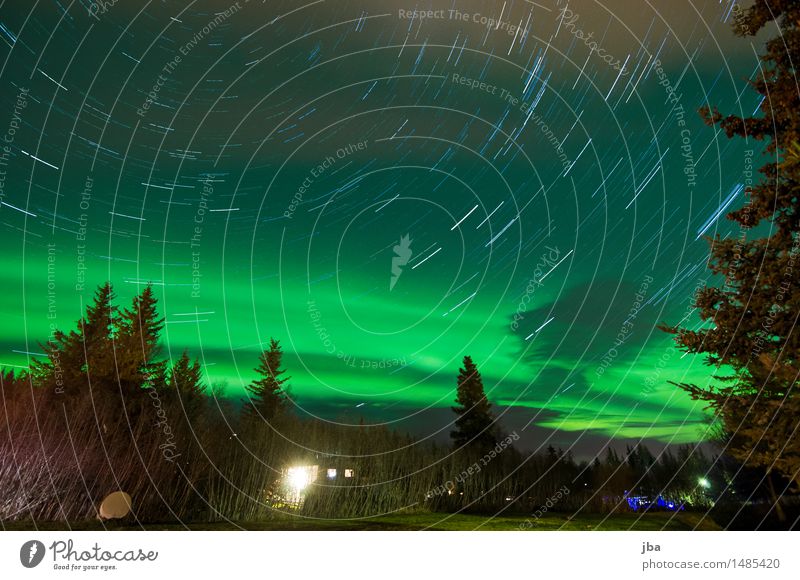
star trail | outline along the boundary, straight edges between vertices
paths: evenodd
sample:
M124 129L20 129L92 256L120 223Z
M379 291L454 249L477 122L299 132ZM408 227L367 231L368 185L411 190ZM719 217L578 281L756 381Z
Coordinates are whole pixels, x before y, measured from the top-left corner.
M657 323L700 325L691 303L695 288L709 281L707 236L741 235L723 216L740 205L762 151L757 143L727 139L695 113L704 104L747 116L761 103L746 83L758 72L757 39L736 39L730 30L733 2L564 2L560 0L477 2L276 1L106 2L4 2L0 8L2 106L0 166L0 234L2 238L0 366L25 369L54 328L72 329L98 285L109 279L124 304L150 282L165 320L163 355L174 360L186 349L200 360L205 377L233 398L240 397L270 336L282 341L296 412L348 422L366 418L426 437L446 437L459 365L466 354L475 359L502 423L531 448L551 444L594 450L608 440L683 443L708 439L706 412L668 380L708 385L715 370L700 357L679 352Z

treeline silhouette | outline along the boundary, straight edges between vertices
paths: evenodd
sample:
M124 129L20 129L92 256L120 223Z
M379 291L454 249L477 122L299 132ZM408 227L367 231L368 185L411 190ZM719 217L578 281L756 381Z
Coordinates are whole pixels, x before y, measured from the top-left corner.
M407 510L425 510L533 514L549 502L548 511L605 513L645 509L706 509L716 502L738 502L738 497L757 503L764 497L756 483L763 481L728 458L710 457L695 446L684 446L654 455L643 445L628 448L623 455L611 448L592 461L576 461L571 454L551 447L536 453L522 453L513 445L520 435L502 433L494 420L476 367L468 356L459 376L453 447L422 441L382 426L340 424L296 415L287 392L280 343L273 339L261 355L243 401L230 398L222 387L211 388L203 379L200 364L185 352L175 361L163 359L159 344L163 324L152 288L146 287L126 309L117 308L111 284L101 286L73 331L54 330L42 347L46 356L33 362L28 372L0 372L3 411L0 417L0 520L75 521L98 517L98 506L106 494L122 489L134 499L130 518L137 522L168 522L257 521L291 514L327 518L357 517ZM287 467L318 465L319 475L304 491L301 502L287 490ZM328 468L337 470L335 479L326 476Z

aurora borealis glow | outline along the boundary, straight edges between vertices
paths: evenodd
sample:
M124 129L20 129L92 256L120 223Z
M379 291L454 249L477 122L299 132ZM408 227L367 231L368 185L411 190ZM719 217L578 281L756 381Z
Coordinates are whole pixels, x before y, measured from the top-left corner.
M111 279L122 305L146 282L154 283L165 320L164 355L177 358L185 347L200 359L209 380L236 397L253 374L259 348L274 337L281 341L297 411L345 421L386 421L422 436L446 436L458 368L464 354L473 356L505 427L518 430L529 447L643 438L676 443L702 441L707 423L701 408L667 380L708 383L713 372L700 357L682 356L655 324L694 319L690 302L695 285L708 279L706 235L738 233L724 219L725 208L740 206L748 173L761 156L757 145L731 140L702 124L695 109L709 103L726 112L750 115L759 102L745 82L755 72L760 44L732 36L730 2L575 2L569 15L557 0L451 4L354 1L288 2L94 3L84 0L70 4L6 2L0 9L3 61L0 133L5 135L0 233L3 249L0 364L25 366L53 324L70 329L99 283ZM408 234L412 255L390 290L395 247ZM406 17L414 9L432 11L430 18Z

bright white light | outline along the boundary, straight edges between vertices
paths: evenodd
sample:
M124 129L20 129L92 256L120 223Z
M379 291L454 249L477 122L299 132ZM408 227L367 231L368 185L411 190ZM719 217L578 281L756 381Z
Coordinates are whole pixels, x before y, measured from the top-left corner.
M303 491L302 490L309 485L309 475L307 467L294 467L288 469L287 477L290 485L297 492Z
M706 489L710 487L710 483L707 478L702 477L698 479L698 483L701 487Z
M329 479L333 479L335 478L337 474L337 470L334 468L330 468L328 469L327 470L327 476Z

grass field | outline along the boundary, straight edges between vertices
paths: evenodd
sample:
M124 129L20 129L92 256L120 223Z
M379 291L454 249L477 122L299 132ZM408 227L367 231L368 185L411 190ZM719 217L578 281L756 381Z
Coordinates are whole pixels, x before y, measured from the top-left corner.
M262 522L242 522L180 525L172 523L137 525L133 522L109 522L102 524L97 521L74 522L67 526L59 522L36 523L21 521L1 524L5 530L131 530L162 530L166 531L191 530L322 531L348 530L357 531L418 531L422 530L455 531L519 531L522 525L528 530L606 531L619 530L653 531L666 530L716 530L721 529L709 518L701 519L701 514L681 513L617 514L612 516L590 515L572 517L567 515L554 514L534 520L519 516L506 516L491 518L487 516L475 515L432 513L415 513L385 516L356 520L337 520L288 517Z

